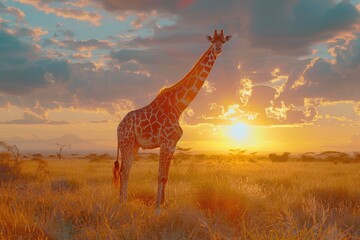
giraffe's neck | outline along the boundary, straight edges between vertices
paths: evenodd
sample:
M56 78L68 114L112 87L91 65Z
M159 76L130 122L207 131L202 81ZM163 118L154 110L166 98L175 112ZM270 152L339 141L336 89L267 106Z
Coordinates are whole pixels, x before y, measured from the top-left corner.
M196 96L200 90L208 76L213 66L216 59L212 45L207 51L206 51L189 72L183 79L172 86L161 91L159 94L151 104L154 104L158 106L168 112L174 113L178 117L180 117L181 113L186 109Z

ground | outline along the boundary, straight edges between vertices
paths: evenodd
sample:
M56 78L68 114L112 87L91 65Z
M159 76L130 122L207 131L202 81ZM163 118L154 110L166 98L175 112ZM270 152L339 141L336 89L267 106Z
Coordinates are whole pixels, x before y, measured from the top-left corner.
M141 157L134 162L130 177L128 202L122 207L119 203L119 191L112 186L112 172L113 160L107 156L103 158L74 156L61 159L41 157L26 158L22 164L20 175L12 180L7 179L0 184L0 239L360 239L360 164L348 162L301 162L297 161L273 162L266 158L260 158L240 156L214 156L200 155L196 157L185 154L177 156L171 165L165 204L160 216L156 216L154 207L157 183L157 175L158 163L153 155ZM40 163L39 158L45 160L45 164Z

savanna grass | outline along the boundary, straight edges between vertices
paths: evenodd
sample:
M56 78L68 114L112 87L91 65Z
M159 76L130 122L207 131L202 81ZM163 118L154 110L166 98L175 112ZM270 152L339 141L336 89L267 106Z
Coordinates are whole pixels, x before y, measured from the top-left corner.
M119 205L118 192L112 185L112 161L101 161L91 162L86 159L58 160L48 159L49 177L39 181L34 178L27 178L4 182L0 186L0 239L360 239L360 230L360 181L360 165L353 163L336 165L329 162L293 162L277 163L266 160L253 161L230 159L212 159L205 156L200 159L183 159L175 166L171 166L166 195L166 201L160 216L154 215L154 207L156 192L158 163L150 159L141 159L134 163L130 176L128 202L124 205ZM22 174L35 174L37 167L36 163L24 160Z

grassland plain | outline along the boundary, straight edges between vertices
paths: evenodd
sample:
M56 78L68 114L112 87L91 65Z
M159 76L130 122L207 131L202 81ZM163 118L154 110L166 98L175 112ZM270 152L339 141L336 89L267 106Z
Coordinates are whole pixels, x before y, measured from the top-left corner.
M150 159L140 159L134 162L130 177L128 202L121 207L118 200L118 191L113 188L111 171L114 160L100 159L93 161L86 159L47 159L46 176L38 177L39 161L25 160L22 164L22 176L13 180L3 181L0 185L0 239L360 239L360 164L353 163L309 162L272 162L267 159L254 160L243 156L241 160L235 157L215 156L202 156L196 159L186 155L171 166L165 204L160 216L154 215L154 206L157 183L158 162Z

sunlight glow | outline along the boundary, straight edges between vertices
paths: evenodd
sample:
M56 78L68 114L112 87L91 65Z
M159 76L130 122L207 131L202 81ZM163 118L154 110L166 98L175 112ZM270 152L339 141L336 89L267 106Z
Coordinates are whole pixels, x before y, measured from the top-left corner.
M228 134L229 134L229 136L235 140L243 140L248 136L249 128L246 124L239 122L238 122L231 126L230 126Z

